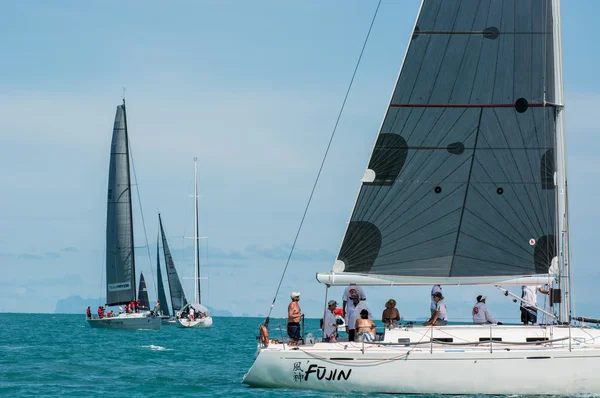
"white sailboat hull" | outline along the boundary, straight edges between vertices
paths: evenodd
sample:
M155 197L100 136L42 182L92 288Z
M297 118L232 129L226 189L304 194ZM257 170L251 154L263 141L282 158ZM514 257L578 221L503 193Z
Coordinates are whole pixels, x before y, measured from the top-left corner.
M411 346L352 343L319 343L309 346L290 347L283 344L272 344L268 347L260 349L254 364L244 378L243 382L254 387L289 388L353 392L440 394L486 394L551 395L592 394L600 393L600 380L596 371L600 366L600 331L595 329L577 329L573 328L571 349L567 340L545 345L517 344L510 345L493 342L490 350L489 342L478 345L431 345L428 338L424 344ZM471 341L474 335L490 336L488 327L479 328L475 326L462 331L458 328L436 328L434 338L454 336L453 341ZM519 333L524 339L539 336L534 327L508 327L492 331L494 339L503 334L508 338L515 339ZM555 329L552 336L555 341L569 335L568 328ZM398 333L394 330L390 337L397 340L416 333ZM425 328L414 328L422 330L421 336L429 336ZM385 342L392 343L386 336Z
M121 314L117 316L108 318L99 318L87 319L88 324L93 328L117 329L128 330L155 330L161 328L161 318L154 316L148 316L147 313L136 313L132 314Z
M192 321L186 318L177 319L177 327L182 328L208 328L212 327L213 323L212 317L208 316L210 317L197 318Z

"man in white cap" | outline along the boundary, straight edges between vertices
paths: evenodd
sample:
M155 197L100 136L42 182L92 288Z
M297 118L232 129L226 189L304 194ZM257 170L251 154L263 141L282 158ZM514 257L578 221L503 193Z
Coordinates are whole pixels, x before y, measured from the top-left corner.
M366 305L364 301L361 301L358 293L353 293L350 297L353 304L352 312L348 312L347 332L349 337L349 341L354 341L356 336L355 331L356 320L361 318L361 312L363 309L368 311L368 319L372 319L371 314Z
M325 312L324 320L323 325L323 341L336 342L337 340L337 328L336 317L334 313L338 303L334 300L330 300L328 303L328 308Z
M287 332L289 337L289 341L288 345L297 345L298 341L300 338L300 322L302 315L301 310L298 303L300 299L300 292L292 292L290 296L291 298L291 302L288 307L288 315Z
M477 301L476 305L472 308L473 323L476 324L497 324L495 323L501 324L496 321L492 316L485 302L486 300L486 296L479 295L476 299Z
M354 307L354 303L350 298L352 294L357 294L360 302L366 300L366 295L361 287L355 284L350 284L344 291L342 299L343 303L342 307L344 319L346 325L350 325L349 320L349 314L353 313ZM346 331L348 332L348 327Z

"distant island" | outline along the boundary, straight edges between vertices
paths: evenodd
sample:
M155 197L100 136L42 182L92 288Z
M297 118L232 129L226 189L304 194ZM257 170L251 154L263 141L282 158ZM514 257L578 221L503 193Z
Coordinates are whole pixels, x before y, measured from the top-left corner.
M56 304L55 313L66 314L83 314L88 306L92 307L92 311L105 303L105 298L83 298L80 296L71 296L66 298L58 300ZM229 311L216 309L207 305L212 316L221 317L231 317L234 315Z

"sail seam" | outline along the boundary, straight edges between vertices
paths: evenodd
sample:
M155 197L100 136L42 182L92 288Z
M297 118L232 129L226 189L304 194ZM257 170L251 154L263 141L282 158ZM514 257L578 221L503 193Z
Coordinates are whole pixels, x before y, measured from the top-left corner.
M464 198L462 207L458 226L456 235L456 239L454 249L452 253L452 258L449 269L448 274L449 278L451 276L454 263L456 255L457 246L459 241L462 224L469 188L476 152L479 135L481 128L481 122L483 113L483 109L481 109L480 112L477 130L475 138L473 153L472 155L470 168L466 185Z
M433 30L429 31L420 31L412 33L417 36L426 35L480 35L487 34L487 31L436 31ZM544 35L550 35L550 32L522 32L520 31L504 32L501 31L497 33L500 35L537 35L535 34Z
M435 104L401 103L391 103L388 107L396 107L419 108L514 108L516 104L512 103L481 104ZM528 103L528 107L533 107L533 108L550 106L551 107L559 107L559 105L552 104L548 103Z

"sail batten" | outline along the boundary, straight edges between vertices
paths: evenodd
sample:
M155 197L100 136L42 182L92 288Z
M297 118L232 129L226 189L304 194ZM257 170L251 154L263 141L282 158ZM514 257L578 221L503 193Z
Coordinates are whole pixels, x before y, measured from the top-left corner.
M556 147L555 127L557 113L562 107L555 97L554 79L553 14L551 0L466 0L458 1L424 0L401 70L367 168L336 262L337 271L383 275L437 277L476 277L545 274L556 256L556 192L554 183Z

